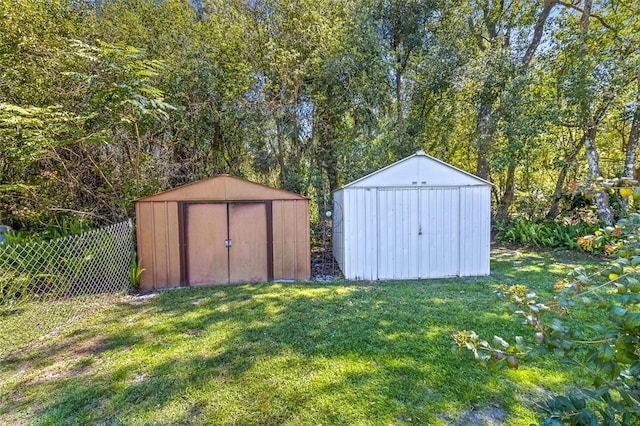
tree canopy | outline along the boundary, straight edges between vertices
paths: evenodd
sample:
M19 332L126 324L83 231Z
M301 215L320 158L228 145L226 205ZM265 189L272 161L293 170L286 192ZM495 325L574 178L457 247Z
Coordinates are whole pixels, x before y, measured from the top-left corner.
M96 222L112 222L133 215L133 199L219 173L229 173L310 196L316 213L328 208L331 190L419 149L494 182L495 215L504 220L516 214L531 217L572 217L581 194L576 182L637 176L635 153L640 133L640 50L640 6L634 1L553 0L535 1L329 0L199 0L67 1L7 0L0 3L0 221L18 228L43 226L63 214L87 217ZM604 223L611 224L626 203L603 189L586 202Z

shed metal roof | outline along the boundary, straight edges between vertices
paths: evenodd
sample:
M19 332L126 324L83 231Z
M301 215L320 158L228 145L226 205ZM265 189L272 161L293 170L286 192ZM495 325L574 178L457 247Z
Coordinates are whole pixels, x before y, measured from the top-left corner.
M445 179L445 176L430 176L432 179L427 179L423 176L418 176L425 173L419 169L425 161L431 162L431 169L434 165L441 172L445 170L452 172L460 177L462 181L459 186L480 185L488 185L493 186L492 183L431 156L427 155L424 151L421 150L410 156L395 162L381 169L367 175L341 187L339 190L351 187L384 187L403 186L392 179L375 179L383 175L390 175L386 177L391 177L393 170L417 161L415 170L409 171L408 176L415 180L410 181L405 185L416 185L427 186L434 185L434 180ZM447 181L445 186L456 186L455 182Z
M167 201L185 201L208 200L218 201L245 200L277 200L294 199L307 200L307 198L291 192L274 188L240 178L227 175L219 175L184 185L155 194L143 197L137 199L136 202Z

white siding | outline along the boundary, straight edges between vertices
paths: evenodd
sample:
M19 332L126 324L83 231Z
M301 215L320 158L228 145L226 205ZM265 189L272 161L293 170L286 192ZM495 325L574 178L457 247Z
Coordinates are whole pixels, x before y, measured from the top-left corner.
M409 186L453 187L473 185L486 185L486 183L478 178L456 169L448 165L430 157L423 155L414 155L352 183L346 187L411 187Z
M421 278L438 278L459 275L459 258L459 231L460 227L459 216L459 188L452 189L420 189L422 224L421 264Z
M420 278L420 247L419 234L420 226L419 191L415 189L395 189L378 191L378 212L379 216L378 229L379 237L377 279Z
M334 255L345 277L354 280L432 278L489 274L490 204L491 187L489 183L427 156L417 154L355 182L334 193L333 243Z
M333 255L341 270L344 270L345 237L344 228L344 220L345 216L344 207L344 190L339 190L334 193L333 198L333 212L332 221L333 227L332 231Z
M461 258L460 267L460 276L488 275L490 271L489 261L490 253L490 186L476 187L461 188L460 195L460 241Z
M377 237L376 190L368 188L350 188L344 192L344 211L345 255L343 273L347 279L377 279L377 248L378 242Z

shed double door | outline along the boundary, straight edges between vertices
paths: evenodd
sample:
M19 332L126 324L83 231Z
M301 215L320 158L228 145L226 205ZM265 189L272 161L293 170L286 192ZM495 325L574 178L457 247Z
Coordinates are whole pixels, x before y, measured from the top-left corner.
M418 189L404 189L378 190L378 279L436 278L459 275L459 229L459 192L458 188Z
M268 281L267 252L267 224L265 203L232 203L206 203L188 204L186 210L186 249L187 279L190 286L262 281Z

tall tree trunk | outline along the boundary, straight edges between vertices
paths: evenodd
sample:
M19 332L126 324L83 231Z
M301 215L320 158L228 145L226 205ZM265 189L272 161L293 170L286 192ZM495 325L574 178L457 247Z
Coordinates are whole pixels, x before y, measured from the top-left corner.
M594 179L597 180L602 178L599 166L599 156L595 140L597 132L597 128L595 123L591 122L588 127L585 133L585 147L588 164L589 176ZM597 207L599 219L603 221L607 225L613 225L614 219L612 211L609 202L608 193L602 189L595 190L595 199Z
M496 219L504 221L508 220L510 216L509 211L514 200L515 192L515 178L516 164L510 164L507 170L507 176L504 193L499 202L496 215Z
M637 69L637 83L636 102L630 131L626 148L625 159L625 165L623 175L624 177L635 178L635 167L636 153L640 136L640 62Z
M283 126L283 119L280 117L276 119L276 140L277 146L276 153L276 157L280 170L279 176L280 180L280 184L282 188L285 188L286 183L288 179L288 172L284 157L285 156L284 149L284 145L283 141L285 137Z
M397 107L397 128L400 132L403 128L404 124L403 110L402 87L402 59L398 53L396 60L395 81L396 107Z
M559 4L559 0L545 0L543 9L539 16L535 26L532 40L525 53L521 61L523 68L527 68L529 65L541 41L544 31L544 27L552 9Z
M338 160L334 144L336 137L336 131L335 118L331 112L330 106L318 105L317 110L317 122L313 129L317 131L318 159L319 167L324 170L329 182L329 187L330 191L338 190Z
M591 115L589 101L585 96L581 103L581 108L583 116L585 120L584 135L584 141L585 149L588 165L588 176L596 182L603 179L601 173L599 166L599 156L596 143L597 127L605 111L610 100L607 96L602 101L601 105ZM599 219L607 225L613 225L614 219L612 211L610 206L608 193L603 189L596 189L594 195ZM584 0L584 6L581 17L579 42L580 41L580 52L586 56L588 52L587 45L587 38L591 15L592 4L592 0ZM582 78L586 78L588 74L586 67L584 65L582 71Z
M478 177L487 180L489 179L490 168L489 159L491 144L493 138L495 127L493 124L493 100L484 102L481 108L479 117L478 126L477 155L477 166L476 173Z
M550 208L545 218L547 220L554 220L559 212L559 203L561 199L565 181L570 165L574 162L584 143L581 139L574 147L570 155L566 158L565 163L562 167L558 176L555 187Z
M496 111L494 106L500 95L495 93L482 103L478 112L478 132L476 145L477 153L477 161L476 174L483 179L488 179L490 172L490 164L489 162L491 147L495 131L495 122L499 120L500 111ZM538 16L531 41L528 46L521 60L521 72L526 73L530 64L541 41L546 23L553 8L559 4L559 0L545 0L543 9ZM497 36L499 27L497 22L490 20L486 20L485 24L489 34L491 35L489 43L506 43L501 47L509 50L508 37L506 42L499 40ZM479 35L481 50L485 50L485 38ZM497 47L490 46L489 50Z

